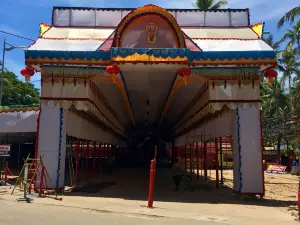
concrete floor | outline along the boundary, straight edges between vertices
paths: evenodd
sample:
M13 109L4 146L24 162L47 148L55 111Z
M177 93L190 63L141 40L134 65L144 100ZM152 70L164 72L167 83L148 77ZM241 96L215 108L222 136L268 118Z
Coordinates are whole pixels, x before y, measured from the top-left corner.
M81 224L97 225L101 224L108 225L134 225L138 224L149 225L194 225L198 224L205 225L221 225L226 223L222 223L211 221L199 221L191 219L181 219L169 217L159 217L147 215L133 215L121 213L111 213L94 210L69 207L47 206L41 207L37 204L32 204L11 202L1 201L0 208L0 225L10 225L14 224L31 225L54 225L52 224L61 225L83 225Z

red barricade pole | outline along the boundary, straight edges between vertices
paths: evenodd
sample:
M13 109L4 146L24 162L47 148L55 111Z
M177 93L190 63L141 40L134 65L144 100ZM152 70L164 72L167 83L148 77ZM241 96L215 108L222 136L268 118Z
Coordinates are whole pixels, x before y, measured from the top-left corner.
M93 156L93 172L95 175L96 171L96 152L97 154L96 150L97 151L96 147L96 143L94 140L93 145L94 143Z
M197 173L197 179L199 179L199 144L197 141L196 148L196 159Z
M218 189L219 185L219 167L218 152L218 138L215 138L215 157L216 173L216 186Z
M75 170L76 181L78 184L79 180L79 166L80 150L80 140L77 140L76 143L76 151L75 149L76 153L76 163L75 167L77 168L75 168L76 172Z
M39 197L41 197L42 193L43 185L44 177L45 169L45 165L42 165L42 167L40 179L40 184Z
M150 171L150 179L149 186L148 203L148 207L151 208L153 207L153 198L154 188L154 184L155 168L155 164L154 160L151 160Z
M86 159L86 179L88 179L89 167L89 141L86 141L86 146L87 144L86 149L86 157L85 155Z
M6 161L5 166L5 175L4 180L5 186L7 184L8 170L8 161Z

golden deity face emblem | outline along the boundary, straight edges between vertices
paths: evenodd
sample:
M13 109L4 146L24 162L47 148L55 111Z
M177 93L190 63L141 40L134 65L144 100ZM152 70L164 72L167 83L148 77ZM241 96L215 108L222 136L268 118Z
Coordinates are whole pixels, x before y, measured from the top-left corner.
M156 35L158 27L156 23L152 22L149 22L146 26L146 28L147 40L149 44L153 44L156 43Z

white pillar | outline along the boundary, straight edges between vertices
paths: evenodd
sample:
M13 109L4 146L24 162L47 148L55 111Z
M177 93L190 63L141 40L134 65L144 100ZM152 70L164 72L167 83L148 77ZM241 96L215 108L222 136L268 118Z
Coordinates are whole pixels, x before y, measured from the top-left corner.
M236 113L233 117L233 144L232 142L233 153L234 185L234 191L241 194L249 194L264 195L264 176L262 160L261 125L261 118L259 109L253 108L245 110L240 108L236 109Z
M58 104L55 106L50 103L47 105L41 103L40 120L39 124L38 145L38 157L41 156L43 157L43 161L45 165L51 180L51 185L47 180L47 188L64 188L65 170L66 144L66 131L64 111ZM37 184L39 187L39 176L37 180Z

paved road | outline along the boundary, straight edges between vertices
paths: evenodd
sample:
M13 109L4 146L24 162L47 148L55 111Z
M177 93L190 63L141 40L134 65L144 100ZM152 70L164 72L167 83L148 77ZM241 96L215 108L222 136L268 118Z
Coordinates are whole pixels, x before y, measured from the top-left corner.
M146 225L194 225L198 224L205 225L220 225L225 224L212 221L199 221L191 219L184 219L161 217L155 217L144 215L117 214L108 212L104 212L93 210L88 210L77 208L36 204L32 203L14 202L5 201L0 199L0 225L70 225L84 224L93 225L105 224L116 225L137 225L141 224Z

